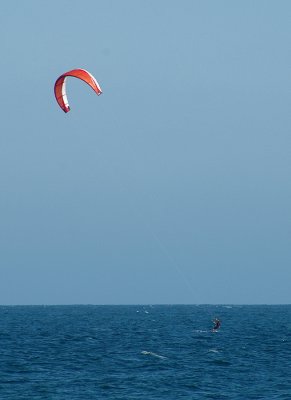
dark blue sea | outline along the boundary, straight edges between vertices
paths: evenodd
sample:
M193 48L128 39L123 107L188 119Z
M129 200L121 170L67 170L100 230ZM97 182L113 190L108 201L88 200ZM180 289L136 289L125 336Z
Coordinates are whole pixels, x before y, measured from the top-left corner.
M112 399L116 400L187 399L257 399L291 399L291 306L260 306L164 305L156 306L0 306L0 400L36 399L69 400ZM211 333L212 321L215 316L221 320L221 329Z

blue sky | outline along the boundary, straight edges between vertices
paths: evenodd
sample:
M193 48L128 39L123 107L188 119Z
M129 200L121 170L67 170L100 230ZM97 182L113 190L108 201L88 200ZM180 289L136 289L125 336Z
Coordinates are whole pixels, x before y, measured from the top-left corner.
M0 16L1 52L0 215L0 304L63 304L220 303L291 303L291 260L291 146L290 79L291 3L287 1L140 1L55 1L43 2L29 0L3 2ZM88 86L72 78L66 87L72 112L65 114L59 109L53 96L53 86L57 76L73 68L85 68L95 76L104 91L98 98Z

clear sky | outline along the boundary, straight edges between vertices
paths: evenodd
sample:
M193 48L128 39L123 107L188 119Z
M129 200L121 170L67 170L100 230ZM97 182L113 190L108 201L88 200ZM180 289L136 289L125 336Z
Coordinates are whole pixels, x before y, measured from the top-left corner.
M291 1L142 0L24 1L9 0L1 3L0 22L1 44L0 221L0 304L82 304L231 303L291 303L291 50ZM85 68L95 76L104 92L99 98L86 84L71 78L66 88L72 112L65 114L57 105L52 90L57 76L73 68Z

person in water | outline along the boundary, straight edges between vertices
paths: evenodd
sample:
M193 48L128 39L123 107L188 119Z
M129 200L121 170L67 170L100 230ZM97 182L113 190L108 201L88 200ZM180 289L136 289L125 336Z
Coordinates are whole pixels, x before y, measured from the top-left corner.
M213 320L214 326L212 330L215 331L216 331L220 328L221 324L220 320L217 318L216 318Z

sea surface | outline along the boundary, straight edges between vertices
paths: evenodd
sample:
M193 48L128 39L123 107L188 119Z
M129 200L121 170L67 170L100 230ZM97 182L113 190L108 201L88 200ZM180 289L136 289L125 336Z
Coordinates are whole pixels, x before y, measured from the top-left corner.
M148 306L4 306L0 307L0 400L41 399L71 400L110 399L118 400L185 399L267 399L282 399L291 400L291 306L174 305ZM211 332L212 320L215 316L221 320L221 329L216 332Z

